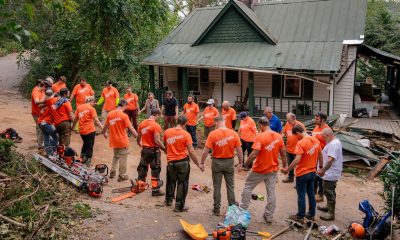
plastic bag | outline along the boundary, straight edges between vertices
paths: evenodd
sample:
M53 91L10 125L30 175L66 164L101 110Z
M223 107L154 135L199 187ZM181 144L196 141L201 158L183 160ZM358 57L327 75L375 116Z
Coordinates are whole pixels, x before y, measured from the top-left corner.
M236 225L241 224L245 229L248 226L251 220L251 217L250 212L236 205L231 205L229 207L224 220L224 224L225 226Z

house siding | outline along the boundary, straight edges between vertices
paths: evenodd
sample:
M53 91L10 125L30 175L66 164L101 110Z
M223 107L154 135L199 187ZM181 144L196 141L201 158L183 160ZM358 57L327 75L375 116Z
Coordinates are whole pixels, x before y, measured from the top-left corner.
M215 101L215 105L218 107L220 107L222 102L221 99L221 84L222 70L214 69L209 69L209 81L215 83L214 88L212 95Z

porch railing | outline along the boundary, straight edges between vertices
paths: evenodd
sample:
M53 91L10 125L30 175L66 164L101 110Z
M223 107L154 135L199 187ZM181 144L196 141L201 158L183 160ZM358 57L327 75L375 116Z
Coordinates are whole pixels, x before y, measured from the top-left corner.
M311 118L315 114L321 111L326 112L324 113L329 113L329 102L327 101L306 100L286 98L278 98L258 96L254 96L255 106L254 112L255 116L259 116L263 115L264 108L268 106L272 108L273 112L280 118L286 118L286 113L291 112L295 113L299 117L306 119ZM237 95L237 100L239 103L243 102L243 98Z

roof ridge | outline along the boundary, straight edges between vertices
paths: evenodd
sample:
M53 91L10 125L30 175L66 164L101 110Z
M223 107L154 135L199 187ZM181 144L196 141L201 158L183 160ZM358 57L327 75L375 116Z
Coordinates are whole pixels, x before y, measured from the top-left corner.
M332 0L272 0L274 1L262 2L257 3L253 6L257 7L256 6L270 5L287 4L297 3L312 2L330 1L334 1Z

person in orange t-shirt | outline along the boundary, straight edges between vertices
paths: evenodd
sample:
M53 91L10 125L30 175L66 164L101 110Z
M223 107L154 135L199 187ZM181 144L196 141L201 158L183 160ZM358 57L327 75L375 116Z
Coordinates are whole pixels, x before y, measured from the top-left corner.
M237 116L236 115L236 111L231 107L230 106L229 101L224 101L222 104L222 109L221 114L224 119L226 126L229 129L235 129L236 125Z
M159 108L152 108L149 118L141 122L138 127L138 133L137 144L142 147L140 160L139 165L137 168L138 174L138 179L146 183L146 178L149 164L151 169L151 174L152 196L161 196L166 194L160 190L161 185L162 187L163 182L160 178L161 166L161 154L160 149L166 151L160 135L162 131L161 127L156 121L161 117L161 112Z
M128 104L126 100L121 100L118 104L117 109L110 111L106 118L105 123L103 130L104 137L108 139L108 134L107 130L109 129L109 145L113 150L114 154L110 174L110 178L114 178L116 175L116 170L119 164L118 182L125 181L130 178L126 175L127 165L127 158L129 151L129 139L127 133L127 129L132 133L134 137L137 137L137 133L130 123L128 116L124 112Z
M53 92L51 89L51 84L50 86L45 84L45 87L47 87L47 90L45 91L45 95L39 106L41 110L38 117L38 121L37 123L42 131L44 138L44 149L48 156L53 155L54 155L55 152L58 144L58 137L55 126L54 126L53 122L53 118L49 104L53 97Z
M97 103L97 105L101 105L104 102L101 115L102 121L105 121L109 112L115 109L118 104L119 100L119 94L118 90L114 87L113 86L113 82L111 81L106 81L106 86L103 90L100 98Z
M327 116L324 112L320 112L315 115L315 127L312 132L312 136L317 138L320 143L322 151L326 145L326 143L322 135L322 130L328 128L326 129L331 129L327 123L326 125ZM322 202L324 201L324 197L323 182L321 177L317 175L316 176L314 186L314 190L316 194L317 192L316 198L316 202Z
M247 112L243 111L244 112L240 112L239 117L240 120L239 135L241 139L243 155L247 150L247 155L249 156L250 155L252 151L252 147L256 137L257 133L257 128L254 120L250 117L249 117ZM245 166L243 161L243 164L244 170L248 171L251 166Z
M80 83L76 85L73 89L72 93L70 97L70 101L72 102L75 97L76 101L76 107L77 107L82 104L85 104L85 101L87 97L94 96L95 93L90 85L90 84L87 83L86 79L82 78L80 79Z
M79 121L79 132L81 137L83 141L80 157L82 158L83 162L86 166L90 167L93 154L93 148L95 140L96 133L95 122L99 126L102 131L103 127L97 116L97 112L93 106L95 105L94 101L94 97L87 97L85 104L78 106L75 112L75 116L72 129L74 128Z
M183 106L183 110L182 114L184 114L187 118L186 130L189 132L192 138L193 143L193 147L196 148L198 143L197 141L196 130L197 122L199 111L199 107L194 101L194 100L193 96L188 96L188 98L187 103Z
M55 94L58 94L61 89L63 88L67 88L66 83L66 78L65 76L61 76L56 83L52 85L52 89Z
M207 106L202 113L201 116L198 120L199 123L202 120L204 120L204 136L206 140L209 134L209 133L216 129L215 128L215 123L214 121L215 117L219 116L219 114L218 109L214 107L214 99L209 99L207 102Z
M299 125L303 127L305 131L305 126L300 122L296 120L296 115L292 113L287 113L286 117L287 121L282 132L282 136L286 137L286 147L288 163L289 164L294 160L295 156L294 151L298 140L297 136L293 135L292 133L292 129L295 125ZM282 180L283 183L289 183L294 182L294 170L290 171L287 179Z
M43 148L44 144L43 132L42 131L37 123L38 123L38 118L41 111L40 106L39 108L39 103L43 102L44 96L45 95L44 90L44 85L41 79L39 79L36 83L36 84L31 93L31 113L35 123L36 128L36 132L38 148L39 150Z
M227 128L224 120L222 116L215 117L215 122L217 126L217 129L211 132L208 136L202 156L201 165L203 168L206 159L212 149L212 168L211 166L214 191L213 197L214 201L214 206L213 213L218 216L220 215L221 199L221 188L222 178L224 177L226 184L228 203L230 205L236 204L234 190L234 170L235 164L234 157L235 149L240 162L236 165L239 172L240 170L241 172L243 160L243 151L242 153L240 138L237 132Z
M271 130L269 121L265 116L259 119L258 123L261 133L256 136L253 146L252 145L253 150L245 164L246 167L252 165L252 169L247 175L244 188L242 194L242 198L240 206L245 209L248 209L250 202L253 189L261 182L265 182L267 193L267 203L264 214L264 218L267 223L271 223L276 206L275 188L277 176L277 172L279 169L279 155L281 156L282 166L286 169L286 154L283 139L281 135Z
M125 94L123 99L124 99L128 102L128 106L125 112L128 116L133 126L136 131L138 128L137 117L140 113L139 99L137 95L138 94L133 93L131 87L127 87L126 90L126 94Z
M204 171L204 168L201 167L198 161L196 154L192 145L192 140L190 134L184 130L188 119L184 116L180 116L178 119L178 124L176 127L167 129L164 134L164 143L166 147L168 165L167 166L166 196L165 201L166 206L171 206L173 201L176 189L175 207L174 212L183 212L188 210L185 207L185 201L188 190L190 169L189 158L190 157L200 170Z
M295 168L296 182L296 187L298 198L298 213L290 216L289 219L302 223L305 217L310 220L314 221L314 219L316 208L316 203L314 191L314 183L317 167L317 161L320 169L323 167L323 163L322 152L319 141L315 137L309 136L301 125L295 125L292 130L292 134L298 137L299 139L294 152L296 156L293 162L287 168L283 168L281 173L287 174L290 170ZM309 205L307 216L306 213L306 201L305 197L307 193Z

